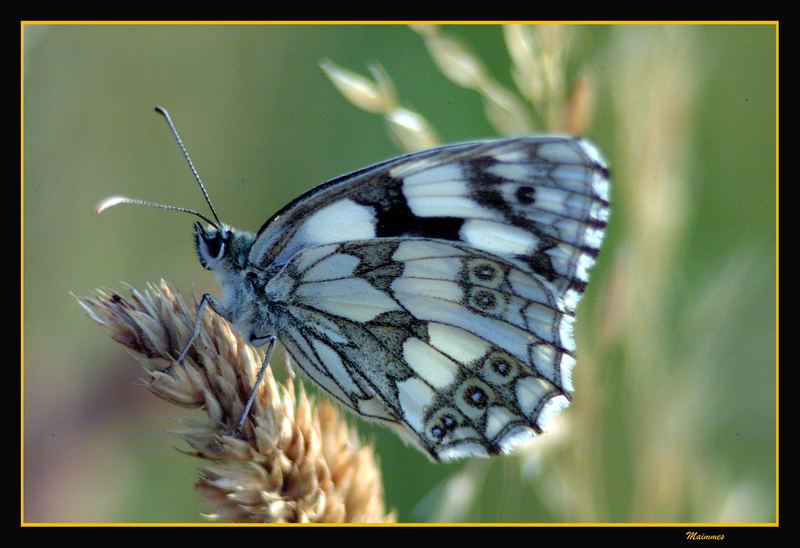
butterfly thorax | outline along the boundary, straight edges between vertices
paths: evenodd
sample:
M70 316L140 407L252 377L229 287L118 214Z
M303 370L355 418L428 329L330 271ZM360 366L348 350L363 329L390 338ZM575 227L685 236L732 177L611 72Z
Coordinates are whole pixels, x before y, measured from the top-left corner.
M269 307L265 301L264 287L269 279L263 272L253 268L247 259L255 238L252 233L240 230L224 225L220 228L212 227L204 229L198 222L195 226L195 241L199 259L203 266L214 273L222 288L222 299L216 303L217 311L234 325L237 330L249 341L257 341L275 333Z

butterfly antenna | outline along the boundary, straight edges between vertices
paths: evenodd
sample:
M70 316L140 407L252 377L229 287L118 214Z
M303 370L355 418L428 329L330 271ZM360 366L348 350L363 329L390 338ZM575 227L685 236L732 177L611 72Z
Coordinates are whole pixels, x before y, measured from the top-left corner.
M205 216L194 210L182 207L163 204L138 199L134 199L122 196L111 196L100 201L95 208L95 212L99 214L106 210L116 206L124 204L145 206L187 213L199 217L211 225L219 227L212 221Z
M197 170L194 165L174 124L168 112L162 107L156 105L155 110L165 118L190 168L217 223L209 222L221 230L222 224L214 208L209 196ZM187 212L191 211L180 208L174 208L170 205L168 209L182 210ZM200 216L197 212L191 212Z

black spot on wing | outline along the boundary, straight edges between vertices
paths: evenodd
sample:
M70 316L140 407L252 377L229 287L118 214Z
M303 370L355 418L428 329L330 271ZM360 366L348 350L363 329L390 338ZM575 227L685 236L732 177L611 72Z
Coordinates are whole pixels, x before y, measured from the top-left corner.
M387 173L382 173L373 178L370 183L362 186L351 198L358 204L372 208L376 217L376 237L414 236L455 241L459 241L459 232L464 222L463 219L452 217L421 217L414 214L409 207L407 201L402 192L402 179L393 177Z
M544 235L539 235L540 240L537 248L527 255L517 256L517 258L529 265L533 272L543 277L547 280L551 282L557 278L558 274L555 269L552 259L546 252L556 246L556 241Z
M535 189L531 186L524 186L520 185L515 192L515 197L519 204L524 205L532 205L535 201Z
M472 197L480 204L508 214L512 213L511 209L503 197L500 191L496 188L492 186L484 186L479 184L472 184Z

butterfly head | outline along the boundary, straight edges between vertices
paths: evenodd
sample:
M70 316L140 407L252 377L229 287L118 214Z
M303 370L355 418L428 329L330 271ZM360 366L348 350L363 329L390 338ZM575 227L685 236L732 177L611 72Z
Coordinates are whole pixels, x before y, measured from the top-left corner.
M204 227L199 221L194 224L194 238L199 260L203 267L211 271L234 270L240 270L245 267L254 236L251 234L233 229L225 225Z
M194 238L199 260L203 267L209 270L215 270L224 259L228 251L232 233L224 228L211 227L206 231L200 222L195 222L194 227Z

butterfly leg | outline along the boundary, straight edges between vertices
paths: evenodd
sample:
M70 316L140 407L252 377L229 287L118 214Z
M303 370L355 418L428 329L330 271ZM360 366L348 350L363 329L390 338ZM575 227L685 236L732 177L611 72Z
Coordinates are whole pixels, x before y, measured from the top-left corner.
M201 330L202 324L203 313L206 306L210 306L216 313L224 317L223 308L221 304L213 295L206 293L203 296L197 310L194 325L193 332L188 342L179 356L176 361L180 362L185 358L199 334Z
M268 337L268 347L266 351L265 357L253 386L246 402L245 407L237 423L237 432L243 428L244 424L247 419L257 393L257 390L263 380L276 344L276 338L275 335Z

